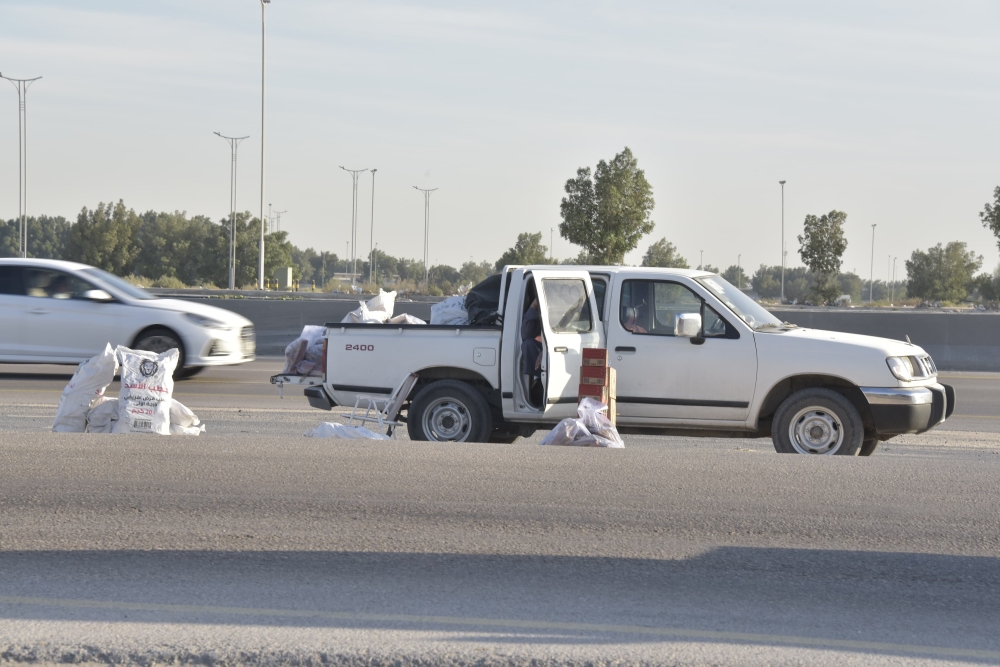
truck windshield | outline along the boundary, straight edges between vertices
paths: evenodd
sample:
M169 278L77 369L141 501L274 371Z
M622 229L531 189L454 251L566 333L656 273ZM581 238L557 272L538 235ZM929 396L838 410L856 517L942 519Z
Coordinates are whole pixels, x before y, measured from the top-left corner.
M694 280L710 291L714 295L735 314L754 330L758 330L789 327L795 326L785 324L737 288L718 275L709 275L694 278Z

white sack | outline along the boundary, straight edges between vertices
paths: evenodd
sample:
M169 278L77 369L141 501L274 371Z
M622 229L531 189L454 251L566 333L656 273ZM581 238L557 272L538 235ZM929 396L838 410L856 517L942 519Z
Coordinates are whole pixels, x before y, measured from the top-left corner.
M121 386L118 421L113 428L113 433L152 433L164 435L170 435L170 410L174 380L172 376L179 358L179 351L175 348L160 354L143 351L132 350L120 345L116 351L121 363Z
M424 325L428 323L423 320L408 314L400 314L386 321L387 324L417 324Z
M396 296L396 291L386 292L380 288L379 294L368 301L366 305L370 312L382 311L387 313L389 319L391 318L394 310L394 303Z
M561 421L541 440L540 445L588 446L593 447L624 448L624 444L617 431L606 415L607 406L593 398L586 397L580 403L578 410L579 419L568 418Z
M200 424L196 426L187 427L176 424L171 424L169 429L170 435L194 435L196 436L204 433L206 428L204 424Z
M321 362L323 341L327 330L324 326L312 325L305 325L298 338L286 347L285 354L286 364L282 374L303 375L318 374Z
M590 432L597 437L605 439L615 444L601 446L619 447L623 448L624 444L616 428L607 415L608 406L593 397L585 397L578 403L578 416Z
M469 325L469 320L468 313L465 307L465 296L452 296L432 306L430 324L435 325Z
M389 319L389 313L381 310L372 311L368 308L367 304L363 302L359 302L359 307L346 315L342 322L347 323L382 323Z
M105 350L81 365L63 391L53 426L53 432L85 432L87 414L96 399L104 395L104 391L113 380L118 367L115 353L108 343Z
M200 422L199 418L188 408L175 399L171 399L169 410L169 422L171 426L177 426L185 428L198 426Z
M382 434L374 432L366 428L358 426L349 426L338 423L324 422L312 430L303 434L307 437L322 438L355 439L389 440L389 438Z
M117 422L119 411L119 399L115 397L102 396L96 400L87 415L87 433L111 433L115 422Z

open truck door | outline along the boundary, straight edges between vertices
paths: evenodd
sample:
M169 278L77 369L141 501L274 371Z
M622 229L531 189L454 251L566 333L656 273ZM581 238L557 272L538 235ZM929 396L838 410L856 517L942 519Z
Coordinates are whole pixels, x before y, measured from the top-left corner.
M590 275L585 271L565 271L531 270L538 298L542 326L543 352L541 369L545 400L543 410L545 421L554 421L576 416L577 398L583 347L603 347L603 330L597 314L597 307Z

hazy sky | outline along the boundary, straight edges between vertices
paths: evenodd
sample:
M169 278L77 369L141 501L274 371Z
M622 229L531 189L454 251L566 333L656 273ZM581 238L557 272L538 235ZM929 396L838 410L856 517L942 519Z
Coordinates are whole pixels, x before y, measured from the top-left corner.
M789 265L800 265L797 240L804 216L836 209L848 212L845 269L869 275L871 225L875 223L875 277L885 277L887 256L907 257L914 249L960 239L985 256L985 269L997 266L996 242L977 217L1000 180L1000 40L1000 2L548 2L413 2L274 0L268 10L267 195L295 244L344 253L350 229L351 180L336 167L376 167L375 239L390 255L422 255L423 200L412 186L441 188L432 195L431 262L457 265L471 258L494 261L523 232L557 228L563 184L577 170L630 146L654 188L656 229L626 260L637 264L649 243L666 235L691 262L725 266L780 263L780 179L787 179L785 215ZM12 77L44 76L29 92L29 214L45 213L74 219L81 207L121 198L135 210L184 210L218 219L228 215L229 151L213 131L251 136L239 149L238 206L257 213L259 203L260 133L260 4L255 0L90 0L0 0L0 72ZM0 81L0 216L13 218L17 209L17 108L14 87ZM371 176L362 176L358 254L368 251ZM555 256L570 257L579 250L557 237Z

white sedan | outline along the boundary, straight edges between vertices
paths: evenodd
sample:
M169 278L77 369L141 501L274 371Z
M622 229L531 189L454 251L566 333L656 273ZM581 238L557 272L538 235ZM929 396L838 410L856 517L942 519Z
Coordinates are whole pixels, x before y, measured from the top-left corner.
M82 362L102 351L107 343L158 352L176 348L181 352L176 377L191 376L207 366L239 364L255 359L255 333L252 321L230 311L189 301L159 298L112 274L91 266L66 261L34 259L0 259L0 362L70 364Z

